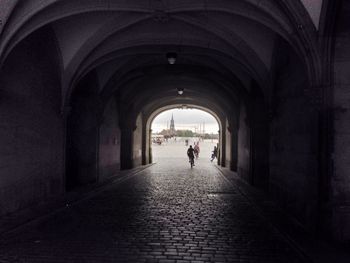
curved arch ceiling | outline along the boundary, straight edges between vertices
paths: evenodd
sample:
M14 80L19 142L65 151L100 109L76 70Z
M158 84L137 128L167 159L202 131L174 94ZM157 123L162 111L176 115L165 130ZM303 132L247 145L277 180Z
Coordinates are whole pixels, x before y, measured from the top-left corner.
M138 77L132 74L132 81L117 81L128 84L124 87L119 87L119 95L127 112L135 111L136 115L142 110L147 111L147 105L157 105L165 101L174 100L181 100L185 99L199 102L202 101L215 103L217 108L221 108L220 112L225 112L226 115L238 109L240 104L240 101L244 96L241 84L236 82L236 86L231 86L234 82L225 83L225 79L222 79L213 72L201 68L196 74L196 68L192 68L187 66L179 66L173 65L165 68L161 67L152 67L146 70L144 75L142 74ZM179 86L185 89L183 96L178 96L176 91ZM182 74L183 71L188 71L192 74ZM138 94L136 98L134 94Z
M69 94L77 81L91 70L98 72L102 90L117 75L121 76L141 66L158 65L166 65L165 53L169 51L179 52L179 62L188 65L207 66L218 72L223 71L230 72L248 89L252 79L264 86L269 86L275 43L278 39L285 39L302 58L317 55L317 39L314 34L314 27L310 17L297 15L305 10L302 1L316 23L322 1L305 0L300 1L290 0L277 1L273 0L260 1L254 0L220 0L216 1L184 0L171 1L163 0L98 1L94 0L75 1L69 0L29 0L25 1L6 1L0 15L4 17L0 43L0 57L1 63L18 43L36 29L49 24L54 32L61 52L63 68L62 76L64 93ZM302 31L297 31L300 24L304 26Z

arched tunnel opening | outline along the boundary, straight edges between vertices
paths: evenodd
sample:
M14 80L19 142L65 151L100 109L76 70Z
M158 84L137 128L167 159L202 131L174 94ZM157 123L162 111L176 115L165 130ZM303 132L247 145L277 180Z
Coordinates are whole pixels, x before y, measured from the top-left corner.
M183 65L166 65L165 67L155 66L148 68L141 68L144 73L135 78L135 72L130 73L132 78L116 91L106 94L102 98L98 96L96 88L98 81L95 72L89 73L80 81L72 94L67 121L66 174L66 189L71 190L82 185L99 182L103 182L118 171L149 164L153 162L151 137L151 125L157 115L166 110L185 107L202 110L212 115L218 124L218 164L240 174L240 176L253 185L264 189L268 189L268 150L267 111L264 105L264 99L258 86L253 83L251 87L252 95L247 97L225 89L219 81L223 77L214 72L210 72L211 78L206 77L209 72L207 68L196 67ZM183 94L178 95L178 87L182 88Z
M219 146L220 142L220 127L218 118L209 113L209 109L201 110L192 105L174 105L160 109L150 116L150 123L151 123L147 140L149 141L149 160L153 162L165 162L172 159L180 159L185 166L188 160L187 151L190 146L195 149L195 159L208 162L210 160L220 164L220 150ZM214 146L219 154L215 154L212 159L212 151L214 151Z
M0 1L0 201L0 219L27 211L37 211L36 207L64 204L69 210L71 197L82 197L82 191L95 191L119 183L123 186L113 192L115 207L104 209L106 218L121 208L120 203L124 202L143 211L146 218L152 222L152 214L143 207L158 198L152 205L162 215L157 219L171 221L157 205L162 203L168 212L188 210L169 198L172 194L187 204L191 194L204 205L217 202L215 207L207 208L208 216L226 215L220 205L231 208L236 207L232 201L246 188L249 194L266 197L261 203L266 206L273 203L308 234L342 242L350 241L350 180L348 174L350 150L349 115L349 29L347 17L350 5L347 1L316 0L216 1L187 0L113 1L27 0L23 1ZM167 174L167 166L164 160L175 155L169 147L181 144L179 150L186 160L186 137L173 136L181 125L175 114L175 128L170 133L168 144L157 145L157 137L164 141L166 135L152 127L157 117L166 111L181 108L205 111L217 121L217 141L202 141L201 136L189 140L189 145L208 143L209 156L215 143L219 152L213 166L203 150L201 156L210 164L192 169L193 181L178 165ZM118 222L148 226L146 221L134 219L131 209L129 215ZM196 221L202 214L194 207ZM226 220L225 227L238 220ZM191 189L192 182L201 189ZM204 172L202 178L195 170Z

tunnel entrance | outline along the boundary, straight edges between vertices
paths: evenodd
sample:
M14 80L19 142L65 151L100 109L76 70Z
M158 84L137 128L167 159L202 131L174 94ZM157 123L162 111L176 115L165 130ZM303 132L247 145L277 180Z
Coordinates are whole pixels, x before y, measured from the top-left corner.
M248 183L266 191L310 232L325 232L339 240L350 239L350 198L348 164L350 133L347 125L349 117L349 82L348 21L349 1L308 1L304 0L228 1L181 1L154 0L150 1L78 1L60 0L42 1L28 0L24 1L2 1L0 20L0 71L2 163L0 185L0 215L11 213L57 198L82 186L103 183L123 170L139 167L157 161L156 145L152 144L152 122L159 113L185 105L203 109L215 116L219 125L219 164L231 170Z
M220 134L219 124L215 117L207 112L199 109L183 107L179 108L163 111L154 118L151 127L151 149L153 158L153 162L165 162L171 159L183 159L184 165L187 158L187 149L191 146L196 149L197 154L196 161L201 160L210 161L212 156L212 152L215 147L219 148ZM218 158L214 158L213 161L217 162Z

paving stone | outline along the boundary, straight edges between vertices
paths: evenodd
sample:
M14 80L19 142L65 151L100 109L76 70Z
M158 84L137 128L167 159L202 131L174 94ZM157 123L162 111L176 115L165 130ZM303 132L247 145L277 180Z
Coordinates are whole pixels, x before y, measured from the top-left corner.
M173 160L166 160L143 171L136 176L107 188L89 199L72 206L39 224L26 227L17 232L0 239L0 262L157 262L270 262L303 262L301 258L282 235L253 208L249 200L222 176L211 162L198 160L194 169L190 169L185 161Z

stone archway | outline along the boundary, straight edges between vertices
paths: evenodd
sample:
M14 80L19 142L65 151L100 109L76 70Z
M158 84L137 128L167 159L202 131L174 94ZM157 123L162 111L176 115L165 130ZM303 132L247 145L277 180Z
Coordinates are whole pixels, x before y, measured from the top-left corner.
M159 108L153 112L145 116L146 122L143 128L144 129L143 134L144 134L143 139L142 151L143 155L143 162L144 164L148 163L152 163L153 160L152 155L151 130L152 124L154 120L157 116L163 112L173 109L184 107L184 104L172 104ZM191 104L189 105L186 104L186 108L191 109L198 109L207 113L214 117L218 124L219 128L219 152L226 151L226 146L224 142L227 140L222 137L227 134L222 131L226 129L226 123L222 124L227 120L222 120L218 115L218 114L207 108L200 106ZM217 160L219 164L223 164L224 160L222 159L222 155L220 154Z
M317 23L321 5L325 3L323 9L334 16L333 1L315 1L311 9L307 0L224 1L205 3L201 0L185 1L77 1L65 0L29 1L6 1L0 15L0 60L2 79L4 114L2 118L6 132L15 130L11 116L17 116L26 131L51 123L55 128L56 140L47 140L45 145L54 145L54 152L47 150L51 159L41 162L44 172L50 166L54 175L48 182L38 179L38 186L59 185L65 175L57 174L64 168L63 154L65 150L58 138L64 140L66 116L72 113L79 121L68 121L67 137L78 152L84 147L77 134L84 130L89 154L77 162L89 162L88 177L77 179L87 183L96 180L99 173L108 174L111 168L99 170L99 149L97 145L103 105L113 96L120 118L107 123L114 127L120 124L122 148L124 168L131 168L134 151L127 144L132 144L134 131L143 127L144 106L159 101L167 101L170 105L178 102L171 100L177 84L186 85L190 95L186 103L197 105L193 98L198 98L210 108L214 107L227 119L225 132L240 138L237 146L230 147L239 151L228 151L221 161L253 185L265 188L307 228L314 231L318 216L328 209L334 189L330 187L333 174L346 166L342 156L342 145L348 138L342 134L334 134L333 124L340 129L347 116L342 98L337 98L334 110L333 98L346 84L346 71L347 55L342 52L346 45L347 28L341 19L338 30L328 29L337 22L322 15L320 28ZM48 110L48 119L39 113L40 118L27 122L27 112L18 111L14 104L29 105L34 101ZM84 92L76 91L91 73L95 76L89 99L84 98ZM14 66L14 60L29 46L33 44L32 56L23 59L27 70ZM40 53L41 45L34 45L41 38L48 44L43 50L43 54L55 54L55 64L34 57ZM177 65L169 66L164 55L170 51L179 53ZM17 172L17 167L5 168L18 176L18 181L27 179L26 172ZM136 164L147 163L147 156L141 150ZM32 139L26 146L37 148L29 132L22 137ZM92 118L94 123L85 126L84 119ZM333 48L333 33L339 36ZM104 167L112 159L101 159ZM58 162L59 169L52 168L54 160ZM73 171L77 168L69 164L66 169ZM45 195L32 197L31 203ZM334 66L336 84L332 83ZM29 150L24 159L31 159ZM341 121L332 122L336 115ZM333 145L337 154L333 156ZM28 90L34 90L29 97ZM333 170L334 162L338 168ZM45 37L46 30L51 32ZM153 105L160 108L165 105ZM21 148L11 147L15 151Z

